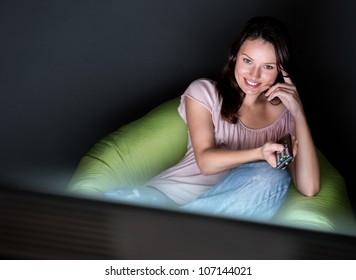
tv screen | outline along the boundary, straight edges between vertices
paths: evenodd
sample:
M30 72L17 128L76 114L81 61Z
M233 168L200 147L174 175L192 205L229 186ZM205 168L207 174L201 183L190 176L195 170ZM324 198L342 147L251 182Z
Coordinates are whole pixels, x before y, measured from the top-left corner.
M276 260L283 259L293 260L298 259L354 259L356 255L356 237L351 235L327 232L315 231L242 220L222 218L137 206L87 198L30 191L1 185L0 191L0 259L82 259L86 260L95 259L148 259L248 259L255 260L272 259Z

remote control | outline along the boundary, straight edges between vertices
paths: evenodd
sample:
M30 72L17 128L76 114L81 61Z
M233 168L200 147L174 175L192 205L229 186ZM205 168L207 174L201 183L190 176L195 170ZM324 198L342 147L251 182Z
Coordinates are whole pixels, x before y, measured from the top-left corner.
M283 151L279 152L276 152L276 157L277 169L281 169L281 170L285 169L288 165L293 159L292 143L291 136L290 134L287 134L277 141L277 143L285 145Z

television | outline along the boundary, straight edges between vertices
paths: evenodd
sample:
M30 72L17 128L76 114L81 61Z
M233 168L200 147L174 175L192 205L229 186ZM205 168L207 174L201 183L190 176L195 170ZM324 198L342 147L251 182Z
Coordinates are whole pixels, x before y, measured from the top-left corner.
M61 260L65 259L76 260L157 260L161 259L182 260L203 260L207 259L222 260L240 260L244 259L257 260L342 259L356 259L356 237L351 235L307 230L257 222L214 217L125 204L77 196L31 191L3 184L0 188L0 258L10 260Z

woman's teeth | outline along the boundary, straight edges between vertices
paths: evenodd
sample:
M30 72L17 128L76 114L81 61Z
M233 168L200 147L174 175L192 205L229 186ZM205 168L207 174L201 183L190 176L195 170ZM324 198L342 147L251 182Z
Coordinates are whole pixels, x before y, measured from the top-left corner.
M246 80L247 83L252 86L255 86L259 83L254 83L250 81Z

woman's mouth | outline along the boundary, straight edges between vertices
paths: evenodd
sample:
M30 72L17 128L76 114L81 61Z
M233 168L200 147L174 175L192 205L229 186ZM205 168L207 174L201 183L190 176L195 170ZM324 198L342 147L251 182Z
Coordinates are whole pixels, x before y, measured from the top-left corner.
M248 87L252 88L256 88L261 84L254 82L253 82L249 80L248 81L245 77L244 81L245 79L245 83Z

